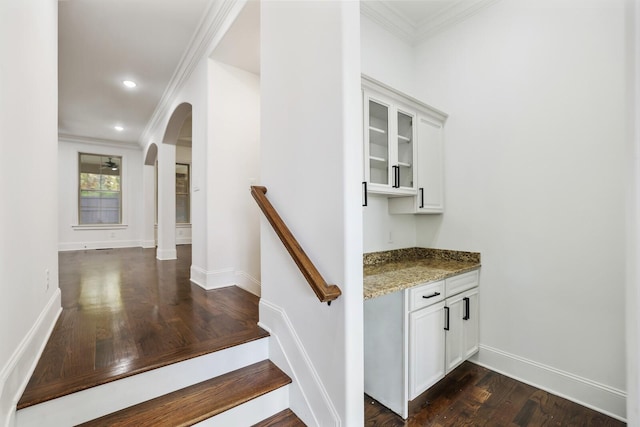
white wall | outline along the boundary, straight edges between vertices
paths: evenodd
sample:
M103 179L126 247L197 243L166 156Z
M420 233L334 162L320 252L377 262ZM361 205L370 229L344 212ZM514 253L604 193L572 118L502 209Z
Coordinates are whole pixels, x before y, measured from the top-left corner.
M61 139L58 144L58 184L57 191L59 203L58 226L59 250L74 250L104 248L131 247L140 246L143 234L142 225L143 195L143 154L139 146L131 146L70 141ZM122 187L122 226L78 227L78 159L79 153L97 154L122 157L121 177Z
M365 16L361 16L361 69L363 73L408 94L414 94L414 54L412 46L381 27ZM364 231L364 252L371 252L416 246L416 217L412 215L389 215L388 210L388 204L386 196L375 196L370 194L368 200L368 207L363 207Z
M380 195L368 194L368 206L363 208L363 232L364 251L365 253L412 247L416 246L417 242L416 224L416 217L413 215L399 215L389 214L388 209L388 200L386 196Z
M414 49L408 42L404 41L372 21L368 17L361 15L361 69L363 73L402 92L413 93L415 89L416 76L414 72L415 64Z
M281 343L296 375L296 382L306 391L314 415L305 414L302 419L309 425L332 425L357 426L363 424L362 281L362 240L361 181L362 173L359 38L359 6L357 2L312 2L263 2L261 6L261 172L261 183L268 188L268 197L326 280L339 285L343 294L329 306L319 302L266 220L261 225L262 296L260 308L260 323L271 330L273 338ZM297 410L297 402L292 400L292 409Z
M417 96L449 113L446 132L446 186L447 210L442 218L420 217L417 224L419 245L482 252L480 351L479 362L619 417L625 417L625 184L627 111L626 104L625 10L623 0L504 0L423 43L417 50L416 74Z
M260 80L258 75L212 60L208 60L208 77L209 81L208 100L209 115L207 125L209 130L207 166L208 182L207 208L209 213L207 219L208 254L206 287L211 288L236 284L256 293L260 292L259 212L250 194L250 185L259 181L260 137Z
M13 423L16 403L20 396L60 309L60 297L58 285L57 232L57 51L57 2L53 0L26 1L20 0L3 0L0 5L0 103L0 197L2 204L0 211L0 360L0 425L7 426Z
M197 284L208 289L235 284L256 293L260 292L260 273L258 233L258 214L249 193L250 182L259 180L259 76L207 58L203 58L171 100L167 112L150 134L148 142L157 141L161 143L167 123L176 107L184 102L190 103L192 108L191 187L191 225L192 256L191 279ZM178 145L176 153L176 161L186 160L189 155ZM180 231L188 234L190 230L177 226L177 242L181 243ZM235 16L232 12L226 20L232 21ZM216 39L222 38L222 34L217 34Z

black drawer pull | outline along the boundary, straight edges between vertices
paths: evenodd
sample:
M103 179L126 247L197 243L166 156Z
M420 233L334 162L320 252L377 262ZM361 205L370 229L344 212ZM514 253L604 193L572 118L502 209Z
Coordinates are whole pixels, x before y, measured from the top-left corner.
M427 299L438 296L441 294L438 292L434 292L433 294L429 295L423 295L422 298Z
M449 329L449 307L444 307L445 319L445 323L444 330L448 331Z
M464 313L463 320L469 320L470 318L470 300L468 297L464 297L466 298L463 298L464 304Z

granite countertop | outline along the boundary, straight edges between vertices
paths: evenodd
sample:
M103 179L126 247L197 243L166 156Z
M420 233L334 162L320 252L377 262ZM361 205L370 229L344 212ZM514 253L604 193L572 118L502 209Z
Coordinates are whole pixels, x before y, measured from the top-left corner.
M466 252L425 248L408 248L381 252L367 253L363 255L364 269L364 299L366 300L409 288L413 286L442 279L480 268L480 253L474 252Z

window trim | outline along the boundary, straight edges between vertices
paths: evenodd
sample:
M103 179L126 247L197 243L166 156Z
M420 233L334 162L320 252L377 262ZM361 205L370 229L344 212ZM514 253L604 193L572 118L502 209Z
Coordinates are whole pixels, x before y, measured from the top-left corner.
M123 184L124 156L120 155L115 155L96 153L91 153L78 151L78 168L76 172L77 184L76 224L71 226L74 230L88 230L92 229L96 230L128 228L128 225L124 223L124 217L123 196L124 188ZM82 190L81 185L81 174L82 166L81 157L84 155L115 158L120 159L120 168L119 172L120 182L120 188L118 192L119 196L119 218L120 222L114 223L84 224L80 222L81 216L81 194Z
M127 229L129 224L79 224L77 225L72 225L71 228L77 231L84 230L108 230Z

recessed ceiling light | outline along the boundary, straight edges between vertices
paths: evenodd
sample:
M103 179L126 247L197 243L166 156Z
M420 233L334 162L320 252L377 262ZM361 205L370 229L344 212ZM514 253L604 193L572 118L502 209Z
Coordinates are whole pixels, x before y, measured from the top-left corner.
M122 131L125 129L121 126L118 125L114 126L114 129L120 132L121 131Z
M131 88L133 88L137 86L137 84L133 81L129 80L125 80L122 82L126 87Z

